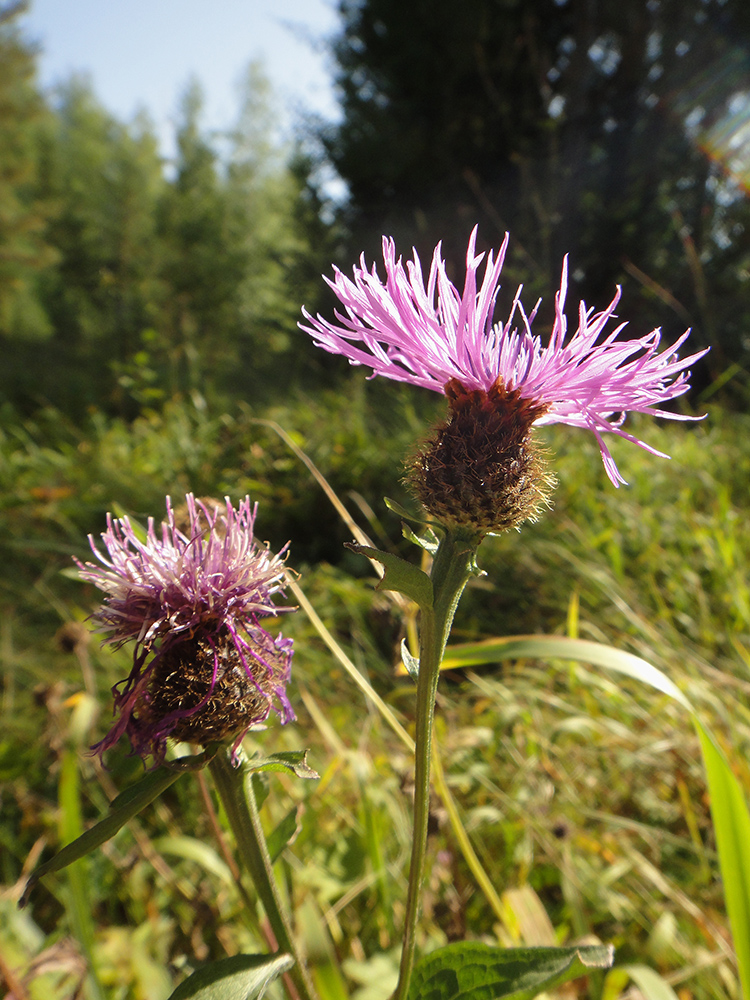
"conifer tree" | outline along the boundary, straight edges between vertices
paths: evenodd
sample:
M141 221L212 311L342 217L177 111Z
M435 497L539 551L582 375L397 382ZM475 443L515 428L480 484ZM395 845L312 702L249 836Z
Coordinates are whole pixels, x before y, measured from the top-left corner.
M51 207L39 197L38 187L41 139L49 121L49 114L36 84L34 51L21 37L16 20L26 7L22 2L0 6L0 335L13 338L36 338L49 336L51 326L37 295L40 276L52 263L55 256L45 239L45 228Z

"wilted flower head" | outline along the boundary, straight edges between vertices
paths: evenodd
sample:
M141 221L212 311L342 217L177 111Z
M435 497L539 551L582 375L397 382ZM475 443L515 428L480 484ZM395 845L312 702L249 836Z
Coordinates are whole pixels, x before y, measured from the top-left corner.
M577 329L569 339L564 311L568 276L567 257L563 264L561 286L555 297L555 319L547 343L531 332L539 302L528 315L520 300L521 287L516 292L507 322L492 323L508 239L507 235L496 258L489 252L480 285L478 272L486 254L475 252L476 227L468 244L466 277L462 294L448 279L439 243L435 250L426 285L418 255L404 266L392 239L383 238L385 282L361 259L351 281L338 268L329 283L346 310L333 323L303 310L307 323L301 325L322 349L345 356L352 364L370 367L373 373L447 394L451 408L450 422L439 431L440 448L421 455L415 485L420 498L434 515L461 522L467 503L453 498L454 484L472 493L464 475L467 463L472 464L474 446L482 440L481 471L473 476L487 510L480 518L484 530L491 530L493 496L506 490L502 480L487 486L486 476L498 463L511 472L511 488L521 500L522 516L498 514L497 529L526 518L544 501L545 489L538 456L528 444L531 425L563 423L592 430L598 442L607 474L616 487L624 481L601 435L606 431L624 437L656 455L662 454L622 429L628 410L674 419L689 419L658 407L689 389L687 367L705 352L680 360L677 355L689 332L659 354L660 330L633 340L618 340L625 323L604 332L620 297L619 286L610 305L599 314L579 303ZM434 484L419 482L424 471L442 483L443 499L430 506ZM468 425L477 413L483 414L471 432L476 440L467 448ZM512 438L499 442L500 425ZM464 425L459 434L455 425L459 412ZM474 519L477 511L471 508L468 520Z
M247 496L235 511L227 497L224 508L198 501L189 493L182 519L177 517L167 497L167 519L158 531L150 518L145 540L134 530L127 517L115 519L108 515L106 531L101 536L108 555L101 554L90 536L92 550L102 566L78 563L80 576L106 592L105 602L92 617L107 642L118 647L131 639L135 643L131 675L113 688L117 719L112 729L95 748L101 754L127 732L135 753L153 756L158 764L164 757L167 737L203 744L233 736L237 745L250 726L265 720L274 706L284 724L295 717L284 690L291 674L292 641L269 633L259 624L263 618L293 609L274 606L273 597L283 589L283 551L276 556L253 539L256 508Z

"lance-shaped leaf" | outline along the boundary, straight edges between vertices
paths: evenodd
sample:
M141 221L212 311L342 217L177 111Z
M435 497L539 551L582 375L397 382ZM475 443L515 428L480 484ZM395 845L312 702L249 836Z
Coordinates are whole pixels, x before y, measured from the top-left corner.
M398 556L367 546L347 542L347 547L353 551L375 560L384 566L385 572L383 579L378 585L378 589L392 590L402 593L414 601L424 611L430 611L433 606L433 589L431 580L421 569Z
M300 820L301 805L295 805L267 837L267 847L272 864L276 861L286 847L293 843L302 828Z
M252 758L243 762L243 766L248 773L255 772L266 772L291 773L300 778L307 779L319 779L320 775L308 765L307 760L308 749L303 751L292 751L275 753L265 758Z
M401 656L403 665L407 673L416 681L418 678L420 661L418 657L413 656L409 650L404 637L401 642Z
M255 1000L262 996L270 982L293 965L295 960L289 955L284 954L275 956L255 955L239 955L213 962L196 971L171 994L169 1000Z
M438 537L428 526L422 534L416 533L407 523L402 523L402 531L403 537L422 548L430 554L434 556L438 549L440 543Z
M40 865L31 873L20 901L21 906L25 906L31 891L38 880L51 872L58 871L91 852L111 838L132 818L153 801L181 776L182 772L163 767L149 772L139 781L119 795L111 802L109 815L66 846L48 861Z
M424 525L428 524L428 519L423 515L415 514L408 510L402 505L396 501L388 497L384 497L384 503L387 508L402 518L417 524Z
M419 961L415 966L407 1000L531 1000L539 994L596 969L605 969L611 967L614 952L612 946L597 946L503 949L476 942L459 942L437 950Z

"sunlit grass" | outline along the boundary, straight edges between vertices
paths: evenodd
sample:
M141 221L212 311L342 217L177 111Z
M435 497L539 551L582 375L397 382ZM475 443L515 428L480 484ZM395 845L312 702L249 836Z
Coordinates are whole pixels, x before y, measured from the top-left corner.
M117 505L141 517L162 512L164 494L251 495L261 501L257 530L277 548L289 538L300 585L336 642L408 730L413 714L413 686L395 673L405 612L375 587L369 562L341 548L350 534L306 469L273 430L256 425L252 410L214 415L177 403L128 425L95 417L85 431L48 414L20 425L6 420L0 443L2 580L0 749L2 906L1 950L29 982L30 996L70 997L83 963L63 877L39 888L22 916L13 910L28 854L46 856L71 818L59 793L71 747L78 757L83 822L100 817L109 798L138 774L140 765L118 748L102 772L84 751L107 727L110 685L127 673L127 656L90 645L67 651L54 639L62 624L85 618L95 598L90 590L60 574L73 553L86 557L85 533L102 530L105 511ZM428 948L465 935L524 942L551 929L560 942L593 935L618 945L618 960L650 964L696 1000L730 996L736 984L697 739L680 710L652 692L580 664L521 661L508 666L449 672L440 683L437 732L446 783L482 866L502 896L507 918L500 920L470 874L443 804L436 798L421 946ZM553 428L544 433L558 481L554 509L537 524L483 545L479 561L488 574L474 584L456 616L455 642L506 634L575 632L640 654L664 670L704 713L728 750L741 782L750 789L750 628L747 419L717 411L700 426L637 424L637 433L674 457L668 462L617 442L616 459L630 485L615 492L605 477L595 443L579 432ZM326 997L345 985L352 995L375 1000L397 961L407 859L410 755L303 614L284 621L296 642L297 724L254 737L265 750L309 748L322 782L315 786L274 775L263 815L269 830L296 804L302 805L300 834L279 865L310 952L325 957ZM221 874L216 835L194 779L189 776L91 860L86 886L94 922L92 950L105 995L159 1000L196 963L245 949L264 950L263 930ZM372 409L368 392L356 383L350 393L283 405L271 414L309 455L363 529L401 548L398 519L381 505L383 493L410 504L400 481L400 460L424 425L407 400L394 392L385 408ZM68 957L52 978L29 964L57 943ZM93 677L101 714L79 715L86 676ZM207 853L185 850L184 836L206 846Z

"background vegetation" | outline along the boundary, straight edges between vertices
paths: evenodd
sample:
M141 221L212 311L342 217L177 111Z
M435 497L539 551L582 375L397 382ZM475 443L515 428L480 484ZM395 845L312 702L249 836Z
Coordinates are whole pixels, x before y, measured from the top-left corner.
M413 713L413 685L394 674L398 645L412 617L374 587L369 565L342 548L350 533L272 420L303 450L377 544L401 547L399 521L381 505L384 493L408 505L401 481L401 462L442 408L434 395L378 381L315 349L295 327L300 305L330 312L320 274L376 251L383 231L427 257L439 238L458 278L469 230L479 220L482 246L497 245L507 225L512 239L506 291L519 281L551 302L563 253L570 250L576 297L604 306L619 280L631 333L662 325L670 341L692 324L695 343L713 345L688 408L710 411L700 425L635 424L635 431L672 456L670 463L615 441L615 456L630 486L615 491L605 477L595 442L568 428L544 432L559 483L553 511L539 523L482 546L484 569L460 608L454 641L542 631L605 640L647 657L683 687L720 734L744 787L750 789L749 434L746 369L750 312L746 144L748 9L740 0L631 3L341 0L341 33L333 42L344 115L340 127L308 122L294 150L273 143L272 95L257 66L248 70L245 99L231 135L206 134L197 83L182 98L176 163L164 165L148 120L115 121L81 79L49 96L35 85L35 59L10 8L0 15L0 891L0 981L17 1000L82 996L158 1000L202 960L269 946L263 924L236 893L209 788L189 775L101 852L38 887L27 911L15 908L25 872L95 818L142 767L121 747L101 767L85 751L108 727L110 686L127 672L127 653L102 652L81 626L98 595L65 574L109 511L160 517L166 495L251 496L260 502L259 533L277 548L289 539L301 586L341 647L408 728ZM502 921L474 885L440 799L436 797L422 947L467 935L533 944L595 937L616 943L618 964L640 962L660 971L683 1000L738 996L698 746L685 716L652 693L577 664L521 662L445 676L437 728L443 765L463 823L507 910ZM266 751L308 747L321 781L311 788L274 776L263 814L269 828L299 808L300 834L279 865L325 997L385 997L396 970L408 843L410 757L301 612L284 620L297 645L293 694L299 724L257 736ZM348 185L349 201L332 207L314 181L322 164L332 164ZM593 977L566 996L617 997Z

